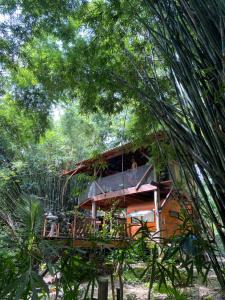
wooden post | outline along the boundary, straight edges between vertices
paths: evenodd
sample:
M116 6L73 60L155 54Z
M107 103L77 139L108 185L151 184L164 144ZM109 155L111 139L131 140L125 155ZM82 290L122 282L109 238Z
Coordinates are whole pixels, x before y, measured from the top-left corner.
M94 201L92 201L92 218L95 219L96 219L96 202Z
M124 285L123 287L122 272L122 263L121 265L120 263L118 272L119 282L119 292L120 290L119 294L120 300L123 300L123 289Z
M94 233L95 231L95 224L97 211L96 210L96 202L94 201L92 201L92 219L93 225L92 223L93 229Z
M95 299L94 298L95 282L95 278L94 277L92 281L91 294L91 300Z
M45 217L44 224L43 233L43 237L47 236L46 235L46 228L47 224L47 220Z
M59 223L55 226L57 226L57 233L56 234L58 238L60 235L60 224Z
M112 265L111 275L110 273L111 284L112 296L112 300L116 300L115 297L115 287L114 280L113 271L113 267Z
M161 228L160 215L160 191L158 185L157 188L154 192L154 197L155 211L156 223L155 221L156 225L156 231L158 232L157 236L159 237L159 241L160 241L161 231L160 233ZM158 182L158 180L155 168L154 169L154 181L157 182Z
M108 298L108 280L106 279L99 279L98 284L98 300L107 300Z
M74 218L72 226L72 238L74 239L75 238L76 228L76 210L74 213Z
M121 300L121 295L120 288L116 288L116 300Z

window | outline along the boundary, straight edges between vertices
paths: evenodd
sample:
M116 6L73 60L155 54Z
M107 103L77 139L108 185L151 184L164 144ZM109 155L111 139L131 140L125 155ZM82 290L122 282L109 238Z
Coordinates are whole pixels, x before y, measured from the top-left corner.
M140 224L141 219L140 215L139 217L132 217L131 219L131 223L136 224Z
M179 212L175 211L169 211L169 215L172 217L179 218Z
M153 210L149 212L148 211L148 215L147 213L146 215L142 217L144 222L154 222L154 211Z
M155 218L154 220L154 211L152 210L144 210L142 211L136 211L129 214L128 216L131 217L131 222L135 224L141 222L139 221L148 222L154 222Z

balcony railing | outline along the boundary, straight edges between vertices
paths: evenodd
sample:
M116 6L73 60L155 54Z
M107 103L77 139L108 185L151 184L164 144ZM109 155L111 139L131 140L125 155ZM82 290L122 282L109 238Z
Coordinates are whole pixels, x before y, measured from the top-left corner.
M42 237L45 238L59 238L63 239L67 238L80 239L87 239L92 237L107 238L115 238L113 239L123 238L127 237L127 222L126 218L121 218L115 217L110 221L103 218L101 220L98 218L94 219L90 217L81 216L81 215L77 216L75 215L67 219L62 220L58 219L50 220L46 217L43 228Z
M137 167L137 169L131 169L108 176L100 178L99 178L95 181L89 183L86 190L85 190L83 194L80 195L79 200L79 204L81 204L87 200L93 198L94 196L106 193L117 191L128 188L136 186L140 181L143 177L143 182L140 184L145 184L150 183L153 179L153 173L152 169L148 174L147 172L150 166L148 165L145 165Z

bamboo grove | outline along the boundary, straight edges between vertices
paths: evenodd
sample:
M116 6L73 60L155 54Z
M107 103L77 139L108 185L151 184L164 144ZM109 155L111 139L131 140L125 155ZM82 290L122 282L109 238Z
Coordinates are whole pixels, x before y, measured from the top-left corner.
M202 231L210 240L210 233L208 225L208 220L212 221L225 247L225 240L224 228L225 224L224 190L225 156L224 131L225 127L224 92L224 61L225 5L223 1L188 1L144 1L149 13L149 20L143 20L141 16L137 16L144 25L149 34L149 37L154 44L154 51L159 51L167 65L168 75L176 90L177 100L175 105L168 104L165 97L157 87L157 71L154 80L144 81L158 96L156 101L151 101L146 94L142 98L143 102L147 102L151 111L162 120L163 125L169 130L169 135L173 143L190 187L193 202L202 226ZM194 179L196 190L192 184L190 177ZM214 255L212 258L217 266ZM224 278L220 278L224 284Z
M3 1L3 13L19 15L13 22L3 24L2 53L1 61L4 79L1 83L1 93L7 93L13 104L17 102L25 108L25 112L34 110L31 120L41 124L38 128L38 135L44 131L41 125L46 125L46 119L52 104L73 101L79 102L80 108L86 113L99 111L110 114L120 111L127 107L141 118L140 129L135 135L146 134L146 128L156 132L159 128L166 132L182 168L196 214L195 225L203 239L208 242L208 253L221 286L225 291L225 276L222 265L217 259L219 253L218 242L212 233L216 230L225 250L225 190L224 186L225 166L225 96L224 92L225 70L225 2L221 0L148 0L106 1L63 1L55 5L34 1L37 8L35 12L29 1L24 1L19 4L14 1ZM166 156L165 150L159 143L159 149ZM35 120L40 113L42 120ZM27 128L33 127L28 123Z

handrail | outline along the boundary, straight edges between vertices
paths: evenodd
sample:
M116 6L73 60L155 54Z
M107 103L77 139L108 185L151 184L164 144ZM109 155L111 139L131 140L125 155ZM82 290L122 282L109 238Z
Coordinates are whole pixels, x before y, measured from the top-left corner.
M131 169L111 175L104 177L99 178L94 181L89 183L87 188L84 193L80 195L79 200L79 204L83 203L88 199L92 199L94 196L110 192L117 191L128 188L138 186L138 184L143 184L150 183L153 178L153 168L148 165L138 166L136 169Z
M65 238L78 239L85 239L103 234L102 228L103 224L107 221L104 219L101 221L97 219L94 219L90 217L81 216L77 216L75 212L74 216L73 221L68 227L68 224L62 221L61 222L57 221L51 221L45 218L43 226L42 237L45 238L56 239L60 238L65 239ZM126 219L122 218L115 218L117 225L117 231L115 231L115 238L126 237L127 235L127 228ZM110 236L110 228L108 232ZM66 226L66 231L64 230Z

